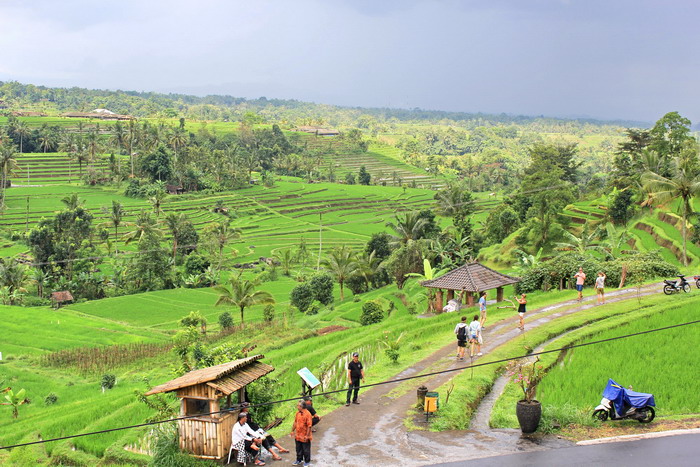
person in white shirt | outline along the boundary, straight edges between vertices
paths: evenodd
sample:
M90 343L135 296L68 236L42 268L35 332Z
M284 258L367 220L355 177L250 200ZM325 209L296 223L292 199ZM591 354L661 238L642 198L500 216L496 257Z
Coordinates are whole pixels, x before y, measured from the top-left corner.
M238 422L232 427L232 446L236 449L243 447L245 450L251 457L256 458L259 453L262 439L258 437L258 433L252 430L247 423L247 415L244 411L238 414ZM266 464L257 458L254 465L264 465Z
M470 357L474 357L474 350L476 345L477 351L477 355L480 356L482 355L481 348L481 344L480 337L482 328L481 324L479 320L479 315L475 315L473 321L469 325L469 341L471 345L470 352Z
M457 324L454 331L457 337L457 358L463 361L468 337L468 330L467 317L463 316L460 323Z
M597 297L597 304L605 304L604 289L604 285L606 277L605 272L599 272L595 282L595 285Z

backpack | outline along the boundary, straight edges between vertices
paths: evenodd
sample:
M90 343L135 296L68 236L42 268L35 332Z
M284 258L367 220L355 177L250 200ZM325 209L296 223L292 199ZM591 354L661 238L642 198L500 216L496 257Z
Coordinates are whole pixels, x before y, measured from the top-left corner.
M465 341L467 340L467 327L466 325L464 326L459 327L457 334L457 336L458 340Z

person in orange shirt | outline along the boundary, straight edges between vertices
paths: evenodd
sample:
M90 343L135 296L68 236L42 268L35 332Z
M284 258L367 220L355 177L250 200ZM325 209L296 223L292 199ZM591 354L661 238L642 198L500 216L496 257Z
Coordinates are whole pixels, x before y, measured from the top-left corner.
M312 417L310 413L306 408L306 403L302 400L297 405L298 411L295 416L295 419L290 436L295 437L296 451L296 461L291 465L300 465L303 463L304 467L308 467L310 463L312 432Z

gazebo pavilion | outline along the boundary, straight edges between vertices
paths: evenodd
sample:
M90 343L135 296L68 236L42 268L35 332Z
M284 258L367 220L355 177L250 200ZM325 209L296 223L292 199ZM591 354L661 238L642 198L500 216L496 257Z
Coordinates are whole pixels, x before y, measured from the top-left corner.
M497 302L503 301L503 287L519 282L519 278L513 277L500 273L477 262L472 262L459 267L435 279L421 282L421 286L437 289L435 303L435 309L439 311L443 310L443 291L446 290L446 297L448 301L453 299L456 291L460 296L460 301L465 304L465 297L467 306L473 306L475 302L475 294L484 291L496 289L496 298Z

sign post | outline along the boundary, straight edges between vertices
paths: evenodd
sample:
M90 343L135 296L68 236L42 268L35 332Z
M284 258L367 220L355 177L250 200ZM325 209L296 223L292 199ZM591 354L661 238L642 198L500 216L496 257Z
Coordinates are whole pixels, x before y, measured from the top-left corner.
M302 389L301 396L310 396L313 390L321 384L319 380L312 374L309 369L305 367L300 370L296 373L301 377L302 383Z

